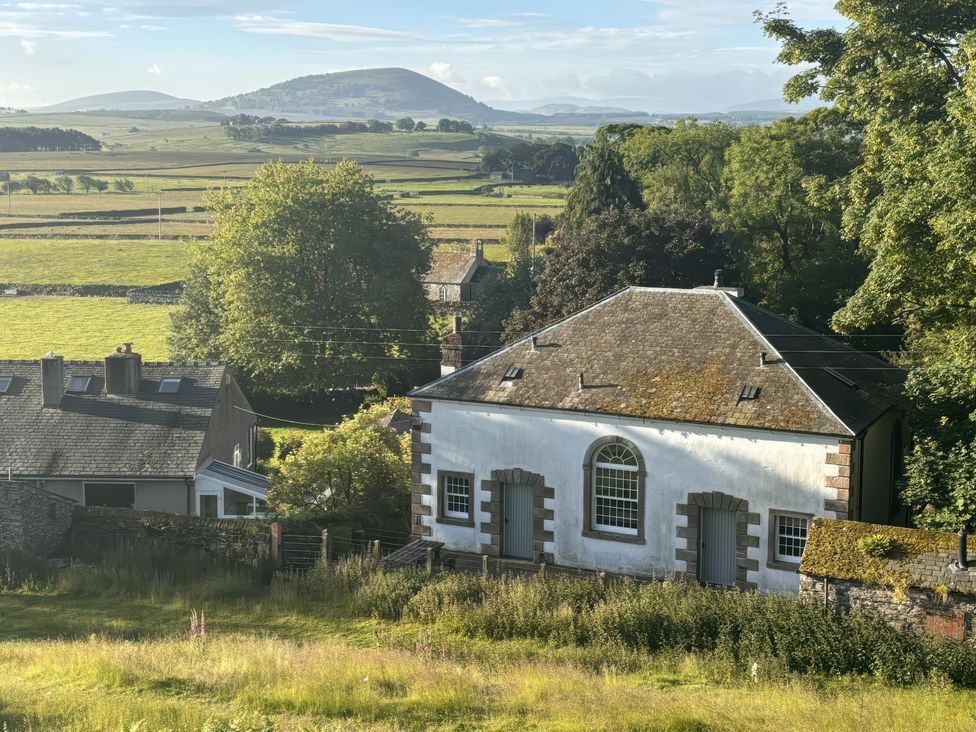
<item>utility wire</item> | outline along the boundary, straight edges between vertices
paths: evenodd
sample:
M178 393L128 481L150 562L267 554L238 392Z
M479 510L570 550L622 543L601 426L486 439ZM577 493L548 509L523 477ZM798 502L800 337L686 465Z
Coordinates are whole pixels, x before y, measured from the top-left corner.
M240 411L256 416L281 422L309 426L328 428L333 428L339 426L335 424L325 424L291 420L260 413L235 405L234 408Z

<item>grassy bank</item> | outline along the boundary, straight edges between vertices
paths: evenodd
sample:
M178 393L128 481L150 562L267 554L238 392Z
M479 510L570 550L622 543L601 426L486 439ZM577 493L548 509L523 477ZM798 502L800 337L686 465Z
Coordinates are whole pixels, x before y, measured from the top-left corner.
M976 694L935 676L896 686L875 675L796 673L775 656L740 657L719 648L707 653L685 650L678 635L654 651L631 642L599 642L543 632L572 622L574 602L615 608L619 617L627 616L624 596L601 595L597 585L556 580L508 582L444 575L431 581L409 573L376 574L362 562L343 563L333 572L318 571L305 580L279 576L269 586L259 570L231 567L184 549L152 545L108 551L85 549L86 567L52 572L39 565L7 564L0 576L0 719L11 730L184 730L232 731L372 729L737 730L963 730L976 726ZM735 593L657 586L657 607L646 606L643 621L656 628L684 617L690 647L706 636L696 618L707 608L733 616L725 627L755 628L740 608L764 602ZM192 609L205 610L207 631L203 638L187 637ZM809 628L804 642L823 651L823 628ZM775 637L777 621L766 621L767 633Z
M94 360L102 358L116 346L126 341L132 341L145 360L169 360L167 340L170 329L171 306L130 304L123 298L59 297L21 297L0 299L0 322L4 323L0 335L0 359L36 359L53 349L69 359Z
M187 245L180 241L124 240L63 240L0 239L0 281L21 284L120 284L136 286L160 284L185 279L189 266L189 254Z

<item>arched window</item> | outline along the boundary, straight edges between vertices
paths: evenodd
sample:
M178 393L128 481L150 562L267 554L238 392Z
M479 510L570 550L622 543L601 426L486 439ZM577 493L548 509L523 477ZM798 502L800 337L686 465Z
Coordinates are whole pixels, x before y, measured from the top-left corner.
M626 541L643 542L643 518L645 473L641 457L635 446L622 438L613 437L600 440L589 449L584 467L585 493L585 519L584 534L591 537Z
M443 302L447 301L447 288L444 286L440 286L438 290L438 297L439 301Z

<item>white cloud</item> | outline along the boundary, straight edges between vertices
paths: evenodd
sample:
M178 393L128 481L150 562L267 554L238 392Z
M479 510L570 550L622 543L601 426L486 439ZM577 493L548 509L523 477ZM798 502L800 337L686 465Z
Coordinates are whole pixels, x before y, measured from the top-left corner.
M359 42L384 41L413 38L409 34L396 30L366 26L288 20L279 18L257 15L239 15L234 17L235 28L242 32L257 34L297 36L330 40L340 42Z
M498 89L502 86L503 82L502 76L494 75L490 75L482 77L482 82L487 86L492 89Z
M162 71L157 64L153 64L145 71L151 75L158 76L162 75Z
M37 49L37 45L36 41L31 41L21 37L20 41L20 45L23 52L25 56L31 56L35 55Z
M157 25L144 25L146 24L140 26L140 29L153 32L164 31L169 30L166 27Z
M433 62L428 68L429 74L436 79L443 82L447 82L456 80L451 64L446 62Z
M39 10L43 11L52 10L80 10L82 6L75 4L47 3L30 3L23 2L15 4L15 7L24 10L35 11Z
M457 20L461 26L468 28L501 28L517 26L524 24L514 21L496 18L461 18Z

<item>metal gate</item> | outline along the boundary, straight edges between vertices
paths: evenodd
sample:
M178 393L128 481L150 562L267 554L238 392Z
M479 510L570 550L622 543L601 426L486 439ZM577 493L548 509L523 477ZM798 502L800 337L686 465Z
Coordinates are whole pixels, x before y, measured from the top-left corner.
M721 585L733 585L735 580L736 536L736 524L734 511L702 507L701 511L700 528L699 563L699 578L703 583Z
M534 491L532 487L527 485L504 484L502 501L504 514L502 553L511 557L529 559L533 558L533 515Z

